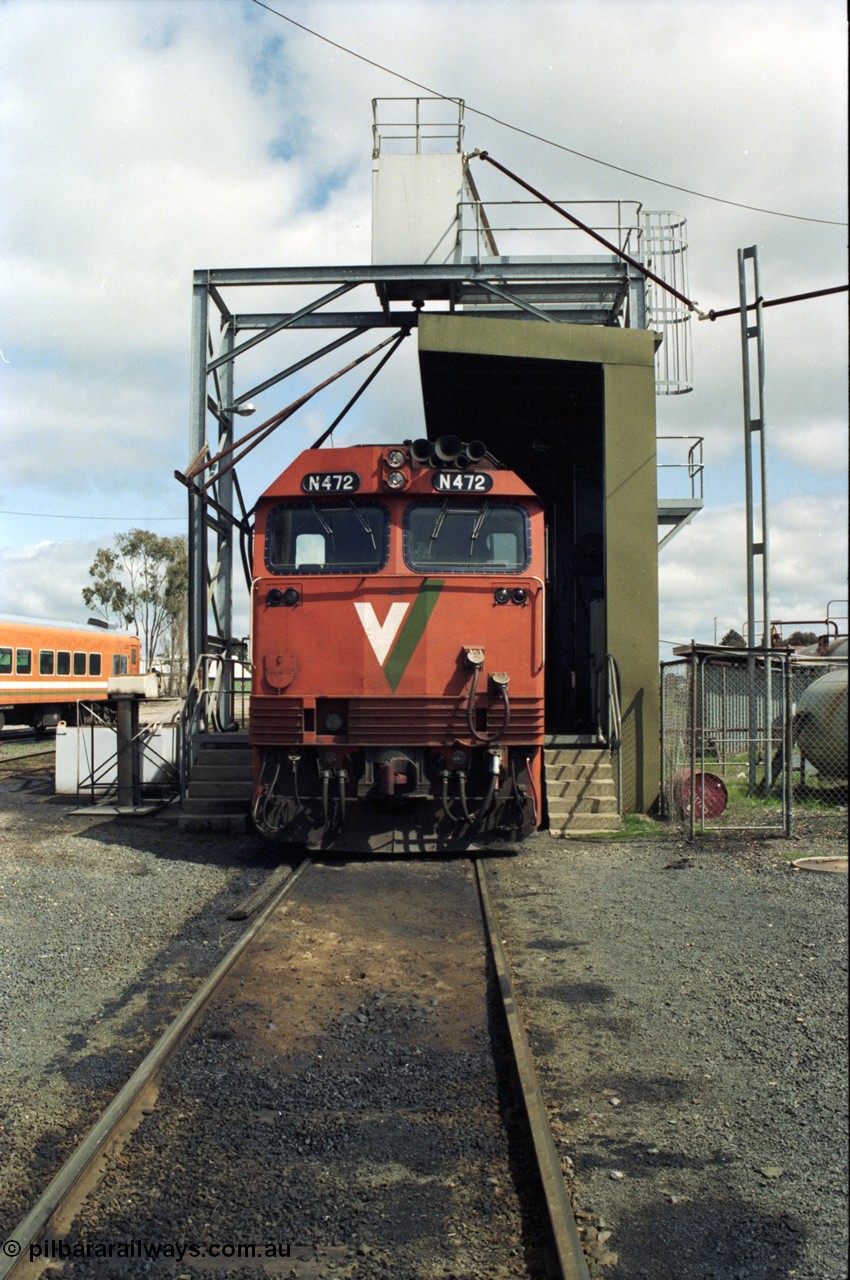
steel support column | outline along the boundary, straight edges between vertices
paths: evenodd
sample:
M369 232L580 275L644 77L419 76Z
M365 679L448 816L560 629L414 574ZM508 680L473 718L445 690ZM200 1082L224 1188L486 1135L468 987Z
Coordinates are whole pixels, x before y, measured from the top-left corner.
M207 379L206 364L206 350L208 327L208 272L198 270L194 275L192 318L190 393L190 436L189 465L207 448L206 421ZM207 618L206 595L206 523L203 499L190 488L189 495L188 563L189 568L188 639L189 676L194 672L198 659L206 647Z
M760 557L763 631L760 646L768 655L771 645L770 624L768 492L766 441L766 424L764 408L764 336L757 246L738 250L743 383L745 447L747 591L747 644L749 651L749 686L750 726L749 793L753 794L756 788L758 711L753 651L756 647L756 584ZM770 661L765 661L764 736L765 782L768 787L772 780L771 746L772 690ZM747 259L752 262L755 322L750 326L748 319ZM750 341L756 341L756 379L753 387ZM760 540L755 537L755 510L757 501L760 515ZM753 455L758 450L758 495L756 495L756 472ZM753 400L755 390L755 413Z

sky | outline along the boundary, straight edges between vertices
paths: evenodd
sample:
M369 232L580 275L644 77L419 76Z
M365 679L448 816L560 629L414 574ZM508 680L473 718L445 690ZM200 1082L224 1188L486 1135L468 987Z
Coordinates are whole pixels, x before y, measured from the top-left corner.
M627 200L687 218L689 293L703 312L738 305L738 249L757 245L763 297L770 299L847 284L847 23L841 0L556 0L268 0L290 22L249 0L0 0L0 612L84 622L82 591L95 550L135 526L171 536L186 529L186 495L172 474L187 467L192 272L196 268L370 263L372 99L416 96L402 76L466 103L465 150L481 148L558 201ZM765 411L772 618L810 622L847 615L847 293L765 310ZM744 446L740 325L734 317L691 323L694 391L657 399L659 436L703 437L705 508L660 552L662 658L692 639L710 642L746 622ZM375 381L336 438L365 441L418 436L424 426L413 342L409 342ZM239 469L247 504L331 421L364 376L361 371L307 406ZM258 415L268 416L377 340L372 333L257 400ZM484 201L514 195L490 166L472 161ZM276 371L277 348L245 361L247 377ZM246 609L237 598L235 629L247 629Z

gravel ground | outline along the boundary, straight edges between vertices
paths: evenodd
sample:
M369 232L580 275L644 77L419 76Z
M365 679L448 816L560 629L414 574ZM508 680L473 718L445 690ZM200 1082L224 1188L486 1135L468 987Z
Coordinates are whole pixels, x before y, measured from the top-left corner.
M67 809L51 803L52 775L30 761L25 774L0 776L0 1198L0 1239L22 1216L101 1109L127 1079L152 1043L245 926L225 919L234 902L262 881L270 862L269 846L253 838L209 839L177 832L173 822L122 821L67 816Z
M846 819L837 823L802 819L796 841L654 841L584 844L540 840L495 870L499 909L544 1087L584 1233L593 1275L618 1280L844 1280L847 1272L847 875L794 872L787 857L846 852Z
M829 823L801 816L794 842L729 836L686 844L680 837L626 842L555 841L541 835L493 865L499 910L564 1162L571 1179L593 1276L617 1280L844 1280L847 1267L847 877L792 872L788 856L846 853L846 814ZM254 837L195 837L162 822L71 818L50 801L50 773L0 777L0 1215L0 1233L18 1220L94 1115L131 1072L156 1035L243 927L226 921L228 907L262 880L278 854Z
M208 1016L164 1071L156 1100L118 1157L110 1160L102 1184L75 1222L69 1245L95 1240L192 1241L199 1253L184 1269L196 1280L219 1280L222 1262L211 1268L206 1254L228 1242L256 1243L264 1266L226 1267L229 1278L273 1275L301 1280L396 1280L402 1278L477 1280L543 1279L541 1203L527 1142L516 1124L507 1075L499 1076L493 1059L507 1060L493 987L482 980L488 966L476 892L468 862L371 863L322 864L304 877L216 994ZM121 1277L121 1269L83 1261L63 1267L63 1280ZM264 1257L276 1241L291 1245L291 1256L269 1268Z

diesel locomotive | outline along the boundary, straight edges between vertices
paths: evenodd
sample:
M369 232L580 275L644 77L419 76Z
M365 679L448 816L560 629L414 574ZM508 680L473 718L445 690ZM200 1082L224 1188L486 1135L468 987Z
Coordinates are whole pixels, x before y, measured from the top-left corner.
M504 836L516 839L539 825L544 714L544 642L545 540L543 504L520 477L498 463L481 442L446 436L393 444L314 449L303 452L262 495L255 510L252 595L252 686L249 733L254 759L253 820L260 831L327 849L475 848Z

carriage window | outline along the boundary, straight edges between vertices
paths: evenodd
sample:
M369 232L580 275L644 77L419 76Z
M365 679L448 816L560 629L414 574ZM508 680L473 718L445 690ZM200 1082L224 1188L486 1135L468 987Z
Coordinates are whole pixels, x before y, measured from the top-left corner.
M12 668L12 648L0 648L0 675L6 675L11 674Z
M102 657L100 653L89 653L88 658L89 676L101 676L101 659Z
M70 674L71 668L71 656L70 651L59 651L57 654L57 674L61 676L66 676Z
M41 650L39 654L39 675L54 675L54 662L55 656L53 651Z
M339 573L377 572L386 564L389 544L389 523L387 509L377 502L356 502L350 500L327 505L312 502L284 504L275 508L270 514L266 529L266 564L271 572L282 574Z
M128 669L127 656L123 654L114 654L112 658L112 675L114 676L126 674Z
M32 651L29 649L17 649L16 654L16 674L21 675L29 675L32 671Z
M447 497L441 502L426 502L411 504L406 511L404 529L404 555L406 564L413 570L467 573L519 573L527 568L529 561L530 536L527 514L522 507L488 500L470 504Z
M136 666L138 662L138 652L134 647L131 651L130 661L131 665Z
M83 652L74 652L73 659L73 674L76 676L86 676L86 659L87 655Z

